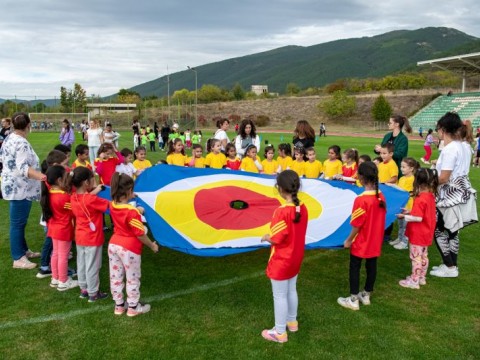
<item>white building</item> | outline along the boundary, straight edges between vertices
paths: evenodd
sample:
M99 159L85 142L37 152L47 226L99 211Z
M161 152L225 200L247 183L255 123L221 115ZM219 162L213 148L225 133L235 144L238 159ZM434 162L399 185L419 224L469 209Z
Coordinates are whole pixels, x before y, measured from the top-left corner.
M257 95L267 94L269 93L268 89L268 85L252 85L251 87L251 91Z

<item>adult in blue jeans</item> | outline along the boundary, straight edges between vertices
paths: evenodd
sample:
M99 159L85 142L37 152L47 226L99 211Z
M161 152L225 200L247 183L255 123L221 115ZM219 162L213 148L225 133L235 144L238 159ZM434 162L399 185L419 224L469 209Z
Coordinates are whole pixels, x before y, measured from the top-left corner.
M45 180L45 175L40 172L40 168L39 159L29 142L27 141L27 137L31 130L31 121L27 113L17 112L12 117L13 132L4 140L0 153L0 158L3 164L1 187L4 199L9 201L10 227L10 239L11 255L13 259L13 267L21 269L32 269L37 265L29 260L31 258L40 257L39 253L33 252L29 249L25 237L25 230L32 205L32 201L38 201L40 197L40 181Z

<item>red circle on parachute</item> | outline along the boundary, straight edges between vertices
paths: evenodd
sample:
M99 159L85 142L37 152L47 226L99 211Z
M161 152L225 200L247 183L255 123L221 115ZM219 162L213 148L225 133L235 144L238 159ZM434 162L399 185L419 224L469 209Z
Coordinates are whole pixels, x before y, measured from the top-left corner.
M262 226L270 222L275 209L281 205L277 199L263 195L257 192L234 186L223 186L210 189L203 189L198 191L194 199L194 208L198 219L218 230L246 230ZM248 208L244 209L233 209L230 205L231 201L240 200L248 203Z

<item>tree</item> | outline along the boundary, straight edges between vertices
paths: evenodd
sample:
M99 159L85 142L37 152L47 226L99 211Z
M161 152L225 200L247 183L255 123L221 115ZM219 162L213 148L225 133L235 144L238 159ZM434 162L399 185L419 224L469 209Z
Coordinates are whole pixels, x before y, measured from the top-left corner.
M175 102L183 104L187 103L192 99L191 94L191 93L188 89L184 88L185 89L178 90L173 93L172 98L173 102L175 103ZM194 94L193 97L194 99Z
M300 93L300 87L295 83L288 83L286 86L286 93L291 96L296 95Z
M120 89L117 95L117 100L119 103L126 104L138 104L141 102L141 98L138 92L132 90L121 88L123 89Z
M373 118L377 121L388 121L392 114L392 108L387 99L381 94L377 98L374 103L371 110Z
M67 89L64 87L60 87L60 100L63 113L64 112L81 112L85 111L86 103L87 103L86 96L86 91L82 88L80 84L75 83L73 89Z
M46 112L45 111L47 107L45 104L40 102L40 103L35 104L33 107L34 111L38 113L42 112Z
M224 101L228 99L226 96L218 86L210 84L204 84L198 91L198 101L204 103L209 103L217 101Z
M244 100L246 95L244 90L240 83L236 83L232 89L233 96L235 100Z
M352 96L349 96L347 92L343 90L339 90L334 92L332 98L323 102L317 106L326 113L329 117L333 118L337 118L345 116L349 116L353 115L356 109L356 98Z

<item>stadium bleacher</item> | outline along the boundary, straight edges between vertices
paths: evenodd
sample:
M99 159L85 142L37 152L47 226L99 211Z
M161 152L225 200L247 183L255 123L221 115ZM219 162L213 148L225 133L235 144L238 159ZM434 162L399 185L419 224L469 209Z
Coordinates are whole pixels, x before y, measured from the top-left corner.
M439 118L449 111L454 111L458 113L462 120L470 120L474 129L480 126L480 92L476 92L472 93L465 93L439 96L409 119L412 127L416 131L422 126L424 133L430 128L434 129Z

